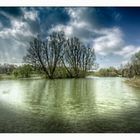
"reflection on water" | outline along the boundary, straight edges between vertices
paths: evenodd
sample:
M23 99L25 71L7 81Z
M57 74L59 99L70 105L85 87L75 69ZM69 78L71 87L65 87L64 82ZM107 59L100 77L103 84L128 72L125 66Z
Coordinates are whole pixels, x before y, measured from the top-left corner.
M50 118L63 120L63 121L72 125L74 127L71 129L79 130L83 128L84 132L89 131L88 129L92 129L91 126L91 122L98 127L102 126L100 119L104 120L105 119L109 120L109 121L113 120L113 122L117 127L119 121L121 123L119 127L126 125L130 116L131 118L133 113L137 113L131 120L133 124L140 120L140 112L139 108L140 104L140 89L136 89L129 86L123 82L123 79L119 78L87 78L85 79L78 79L44 80L21 80L0 81L0 102L12 110L19 113L23 114L32 118L48 120ZM97 128L100 129L105 129L103 128Z

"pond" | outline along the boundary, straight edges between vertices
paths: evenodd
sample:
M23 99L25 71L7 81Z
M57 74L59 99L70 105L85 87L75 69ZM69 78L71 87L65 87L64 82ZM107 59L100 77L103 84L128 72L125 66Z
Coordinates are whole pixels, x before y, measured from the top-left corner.
M140 132L140 88L135 88L131 87L125 83L123 78L107 78L89 77L82 79L68 79L46 80L6 80L0 81L0 132L39 132L37 133L46 132L87 132L91 133L98 132Z

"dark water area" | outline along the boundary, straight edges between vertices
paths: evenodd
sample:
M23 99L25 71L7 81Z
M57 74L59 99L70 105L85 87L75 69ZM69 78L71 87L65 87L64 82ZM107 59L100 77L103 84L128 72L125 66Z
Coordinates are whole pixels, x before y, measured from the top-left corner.
M78 132L82 133L115 132L140 132L140 88L131 87L124 82L124 79L120 78L103 78L93 77L95 78L75 79L69 79L47 80L6 80L0 81L0 132L3 133L48 133L46 132L53 133L74 133Z

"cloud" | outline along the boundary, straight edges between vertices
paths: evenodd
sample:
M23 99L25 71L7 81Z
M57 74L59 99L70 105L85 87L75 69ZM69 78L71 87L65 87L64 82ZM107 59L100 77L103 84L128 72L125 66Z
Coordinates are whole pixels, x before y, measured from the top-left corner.
M53 26L59 23L61 24L61 23L65 24L69 19L67 13L64 8L37 8L31 7L33 8L27 7L29 8L0 8L0 62L6 62L10 63L15 61L18 62L22 62L22 57L26 54L26 50L29 45L29 42L33 36L35 36L41 33L45 36L48 34L48 29Z
M16 62L21 63L23 55L25 55L26 51L26 49L29 44L30 39L35 35L32 31L30 27L30 26L26 20L22 20L24 19L21 17L25 14L22 12L22 16L20 16L21 14L17 13L19 14L13 13L11 15L10 11L8 11L4 9L4 10L0 12L10 24L10 27L6 26L5 28L2 27L1 31L0 29L0 50L1 48L0 55L0 62L4 63L5 62L11 63L11 62L15 63ZM6 25L1 24L1 26L5 26ZM0 20L0 24L1 22L3 20ZM19 10L22 11L22 10L23 9Z
M38 11L38 15L39 25L41 29L41 33L44 33L46 35L49 29L59 24L66 25L69 21L69 16L67 12L66 12L64 8L50 8L46 7L48 8L37 8L36 10Z
M118 26L107 26L108 22L111 24L112 21L118 21L121 19L121 15L118 13L113 12L108 14L107 12L105 13L101 13L100 9L92 8L66 8L66 10L70 18L69 22L66 25L62 24L56 24L58 25L52 27L49 31L49 33L53 31L61 31L61 30L65 31L66 35L70 37L75 36L80 38L82 42L92 45L92 46L95 50L97 57L101 58L104 63L108 65L113 65L117 66L121 63L129 59L133 54L139 50L140 50L140 47L135 45L127 44L124 39L125 34L123 32ZM103 17L104 19L104 15L107 19L102 21ZM107 59L108 61L105 60Z
M18 7L10 8L12 7L4 7L0 8L0 13L1 13L5 15L17 18L22 16L23 14L22 8Z
M93 40L93 47L95 50L96 54L101 56L103 57L109 57L110 61L114 61L114 65L116 60L119 60L119 66L122 62L122 64L126 64L129 61L133 54L134 54L139 51L140 51L140 46L134 45L130 45L132 44L127 45L123 38L124 36L123 32L118 28L114 27L116 28L110 28L98 30L95 32L99 32L97 33L102 34L101 36ZM105 58L104 59L105 62Z
M92 45L96 52L97 53L101 55L109 55L109 54L114 52L115 51L119 51L123 46L124 42L122 38L123 34L121 30L117 27L107 28L97 25L98 21L97 14L98 13L100 12L94 8L91 9L87 8L66 8L66 10L68 13L70 17L70 20L68 24L66 25L59 24L55 26L52 27L49 31L49 32L56 31L61 31L61 30L65 31L66 35L70 37L73 36L79 37L82 42ZM116 15L118 16L114 18L119 18L119 15Z
M70 18L69 22L66 24L58 24L54 26L53 25L51 29L50 27L49 33L51 33L53 31L58 31L63 30L66 34L66 35L70 37L75 36L80 38L82 42L90 43L90 41L89 40L93 38L97 35L94 31L93 28L96 28L94 24L95 22L96 21L92 22L91 21L92 18L90 18L93 13L94 9L93 7L92 10L87 8L66 8L66 12L67 12Z
M100 8L96 7L97 8L87 8L81 7L83 8L66 8L66 9L72 20L77 22L78 23L82 21L83 21L87 23L92 27L95 27L99 29L99 28L104 27L104 28L107 27L111 27L113 23L121 19L121 15L113 9L111 8L102 8L104 7Z
M33 10L34 11L28 11L24 10L24 19L26 20L30 20L35 21L38 16L38 15L37 11Z
M65 31L66 35L70 37L73 36L79 37L80 38L82 42L87 43L93 46L97 55L105 56L110 55L115 55L125 57L129 56L129 53L130 55L133 54L128 52L130 51L132 52L136 52L138 51L137 46L127 45L126 46L126 42L124 40L124 34L120 28L116 26L117 27L104 27L100 22L99 24L100 18L101 16L102 18L104 13L106 15L104 16L112 21L110 21L108 22L119 20L121 19L121 15L118 13L113 12L108 14L107 12L103 13L99 10L101 9L91 8L66 8L66 10L71 19L69 21L66 25L62 24L56 24L58 25L52 27L49 31L49 33L53 31L61 31L61 30ZM98 26L97 24L98 22Z
M101 55L105 55L103 56L111 54L117 51L119 51L123 48L124 42L122 38L123 36L123 34L119 28L114 27L114 28L105 29L97 30L96 29L96 33L100 34L101 36L95 39L93 39L93 48L95 49L96 53L100 54Z
M11 38L9 37L17 38L17 40L20 36L24 37L25 36L29 36L33 35L29 29L28 24L25 22L20 21L16 20L12 20L11 23L11 28L6 28L0 31L0 37L4 39L5 38Z
M66 8L66 12L67 12L70 18L69 22L66 24L58 24L54 26L53 25L51 29L50 27L49 33L53 31L57 31L64 30L67 36L75 36L80 38L82 42L90 44L94 42L92 41L97 37L105 35L104 36L108 34L108 32L112 32L109 30L116 30L113 28L114 29L107 28L111 26L111 22L115 21L120 19L121 15L120 17L119 13L113 13L115 12L110 9L104 8L102 8L102 10L99 8L87 8L81 7L83 8ZM105 16L107 18L104 20Z
M67 36L71 37L74 36L79 37L81 41L87 44L92 46L95 50L97 57L107 57L101 61L109 64L118 63L127 59L134 53L138 51L140 47L133 44L127 44L124 39L125 34L120 27L116 26L113 24L117 22L123 17L112 8L65 8L33 8L27 8L0 8L0 50L1 48L0 55L0 61L14 62L14 61L18 62L22 62L22 58L26 53L26 48L28 47L30 39L40 33L41 33L42 37L46 37L50 33L53 31L57 31L64 30Z
M22 58L25 53L26 53L26 48L25 50L26 44L16 40L12 38L8 38L2 39L0 37L0 43L1 47L0 48L1 48L0 55L0 62L4 63L8 62L9 63L13 63L17 62L20 63L22 62ZM11 58L16 58L15 60Z
M125 46L119 51L115 52L115 54L122 56L125 58L129 58L134 54L139 51L140 51L140 46L128 45L129 46Z

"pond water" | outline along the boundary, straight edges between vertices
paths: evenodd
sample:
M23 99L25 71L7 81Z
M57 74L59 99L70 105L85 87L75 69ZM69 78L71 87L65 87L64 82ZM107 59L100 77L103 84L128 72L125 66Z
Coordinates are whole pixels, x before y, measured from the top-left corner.
M0 132L92 132L90 133L99 132L140 132L140 88L135 88L131 87L125 83L123 78L106 78L91 77L83 79L69 79L47 80L6 80L0 81Z

